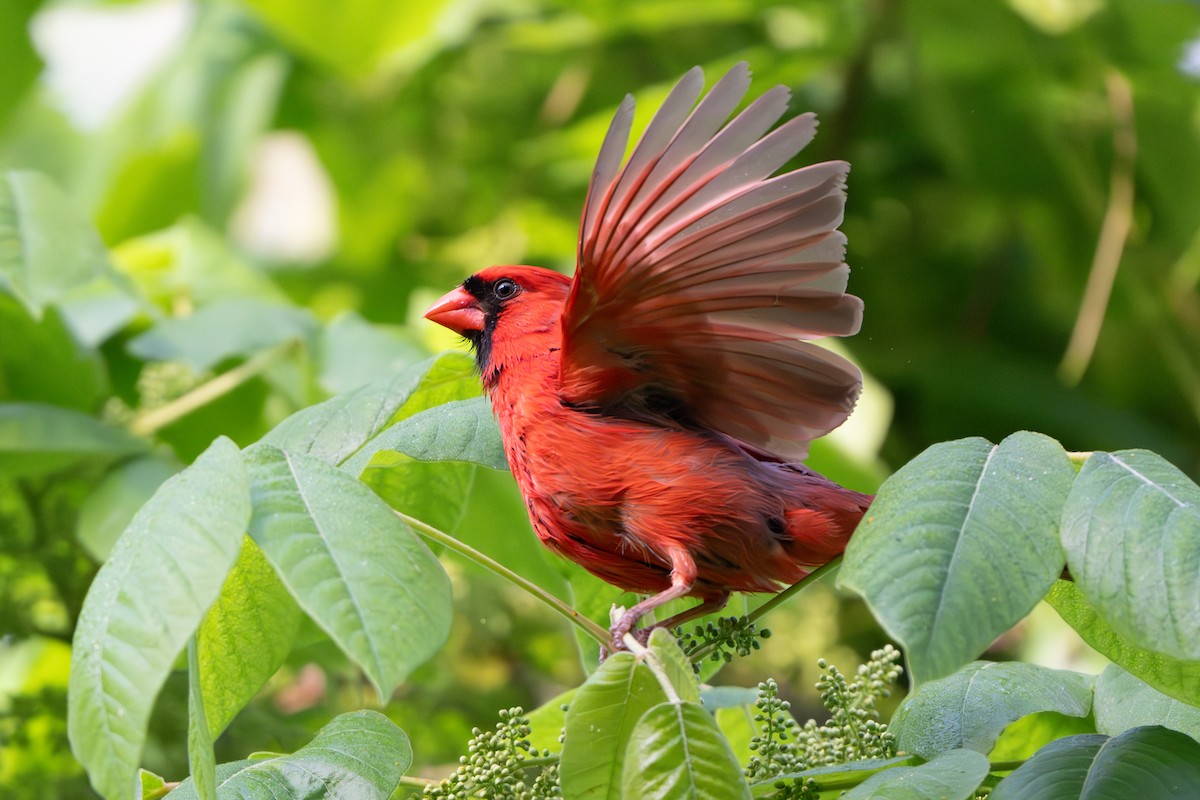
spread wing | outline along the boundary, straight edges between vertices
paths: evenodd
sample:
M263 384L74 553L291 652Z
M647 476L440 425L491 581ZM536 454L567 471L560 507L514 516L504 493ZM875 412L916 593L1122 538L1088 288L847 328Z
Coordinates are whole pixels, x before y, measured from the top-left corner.
M628 416L664 415L713 428L768 456L791 462L806 457L809 442L841 424L852 410L861 385L861 374L850 362L806 340L855 334L861 323L862 301L845 293L849 269L843 261L846 238L836 229L842 221L848 163L826 162L771 176L813 139L817 122L812 114L801 115L767 132L785 111L790 93L781 85L770 90L725 124L750 85L748 66L739 63L695 106L704 82L699 67L692 70L673 88L622 169L633 111L631 96L621 104L602 145L583 211L576 276L563 314L562 393L566 401Z

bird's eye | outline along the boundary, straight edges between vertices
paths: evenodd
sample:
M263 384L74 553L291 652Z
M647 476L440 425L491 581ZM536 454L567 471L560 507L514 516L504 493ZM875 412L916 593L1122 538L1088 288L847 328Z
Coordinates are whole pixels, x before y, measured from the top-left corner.
M520 288L518 284L511 279L505 278L497 281L493 287L493 293L495 297L501 300L506 300L516 295Z

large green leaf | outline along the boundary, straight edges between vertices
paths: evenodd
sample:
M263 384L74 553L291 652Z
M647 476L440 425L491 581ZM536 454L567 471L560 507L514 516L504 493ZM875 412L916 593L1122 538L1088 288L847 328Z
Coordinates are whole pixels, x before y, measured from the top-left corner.
M752 797L737 760L712 716L699 705L691 703L661 703L643 714L630 734L621 779L622 798L626 800L731 800Z
M678 697L687 703L701 704L701 697L696 674L689 660L670 631L662 627L652 630L647 644L649 653L656 661ZM705 708L711 712L712 708L705 704Z
M988 772L989 762L983 754L970 750L947 751L930 762L917 766L900 766L879 772L841 796L843 800L966 800L974 797L977 789Z
M1200 742L1200 708L1183 703L1157 691L1115 664L1110 664L1100 676L1095 687L1094 710L1097 732L1109 735L1116 735L1132 728L1148 725L1160 725L1186 734Z
M888 479L848 546L838 582L862 596L886 630L904 646L913 680L919 682L946 675L978 655L999 635L1026 615L1054 583L1065 561L1057 538L1061 509L1075 473L1060 444L1040 434L1016 433L997 446L976 438L934 445Z
M143 359L155 361L183 361L198 372L208 370L227 358L246 356L292 340L306 340L315 335L317 324L310 312L300 308L249 297L241 297L214 302L187 316L162 320L149 330L132 339L128 345L129 352Z
M621 778L629 739L642 714L666 700L666 695L649 669L629 652L619 652L608 657L576 693L567 712L564 725L565 735L560 762L560 780L565 796L585 800L614 799L620 797Z
M1141 449L1093 454L1083 466L1063 511L1062 538L1072 575L1085 595L1113 630L1137 646L1183 659L1200 660L1200 508L1200 488L1178 469L1156 454Z
M990 795L990 800L1125 800L1132 797L1186 799L1200 796L1200 744L1181 733L1157 726L1134 728L1114 738L1093 734L1068 737L1049 744L997 785Z
M489 403L482 396L452 401L435 406L404 419L374 438L342 466L351 473L360 474L380 451L393 450L423 461L465 461L500 470L508 468L498 428Z
M992 750L1002 732L1009 724L1026 715L1044 711L1054 711L1074 717L1086 717L1091 707L1093 677L1077 673L1052 669L1021 662L975 662L951 675L922 685L897 711L890 725L900 750L930 759L946 751L963 748L986 754Z
M67 723L73 751L100 793L111 800L127 798L135 785L137 768L154 699L184 646L218 595L228 573L236 561L251 513L247 479L240 452L228 439L219 439L190 467L167 481L135 517L93 582L81 611L73 640Z
M1200 706L1200 661L1178 659L1138 647L1114 632L1073 582L1059 580L1045 599L1087 643L1121 667L1164 694L1195 706Z
M441 647L449 632L452 605L448 577L424 543L363 484L332 465L302 453L288 452L260 443L246 452L254 511L249 531L300 605L353 660L360 665L385 699L412 670Z
M238 560L229 574L218 600L206 615L197 635L201 685L207 723L213 737L217 737L282 664L292 647L301 619L299 608L257 545L248 536L244 541Z
M375 711L364 710L339 715L320 730L310 743L290 755L263 760L250 760L221 765L216 768L217 800L388 800L412 762L412 751L407 735L385 716ZM200 800L190 777L168 795L173 800Z
M0 475L29 475L43 474L86 459L110 459L145 451L145 443L122 430L107 425L89 416L70 410L44 404L0 404Z

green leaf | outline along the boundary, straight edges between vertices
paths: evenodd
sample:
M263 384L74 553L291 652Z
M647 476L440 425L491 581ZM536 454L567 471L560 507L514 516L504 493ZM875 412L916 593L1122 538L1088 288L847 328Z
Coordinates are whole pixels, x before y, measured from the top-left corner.
M922 685L897 711L890 725L899 749L930 759L944 752L964 748L987 754L993 749L1001 733L1009 724L1026 715L1044 711L1054 711L1074 717L1086 717L1091 707L1093 677L1082 674L1048 668L1021 662L975 662L949 676Z
M985 755L971 750L951 750L924 764L917 766L899 766L876 774L841 796L843 800L966 800L975 796L976 790L988 773L989 763Z
M1073 582L1059 580L1045 599L1059 614L1087 643L1109 659L1157 690L1191 705L1200 706L1200 661L1189 661L1178 659L1138 647L1116 634L1092 606Z
M111 800L128 797L136 783L139 760L154 699L182 649L217 596L237 557L252 509L240 450L227 439L219 439L191 466L166 482L135 517L94 580L82 607L74 636L68 703L68 728L72 749L99 792Z
M52 472L77 462L93 458L110 459L144 451L147 445L141 440L82 413L49 405L32 404L0 404L0 475L38 475Z
M915 683L946 675L979 654L999 635L1027 614L1053 584L1065 563L1057 535L1062 506L1075 473L1060 444L1040 434L1023 432L1012 435L996 447L979 438L933 445L887 480L848 546L837 584L862 596L885 629L903 645Z
M692 703L661 703L643 714L630 735L621 777L622 797L628 800L673 800L694 799L728 800L752 797L741 768L712 716L700 706Z
M1100 676L1095 687L1094 709L1097 732L1109 735L1116 735L1132 728L1147 725L1160 725L1186 734L1200 742L1200 708L1180 702L1157 691L1115 664L1110 664Z
M259 443L246 453L254 511L249 531L302 608L366 673L385 699L407 675L440 648L448 635L452 609L449 579L425 544L363 484L332 465L301 453L292 453Z
M179 471L174 464L155 457L145 457L132 460L118 466L108 473L81 505L78 519L76 537L91 556L99 562L104 560L121 534L141 507L150 499L161 484Z
M186 363L196 372L206 371L227 358L247 356L293 340L307 340L315 334L317 324L311 313L304 309L249 297L242 297L218 301L204 306L188 316L165 319L127 343L129 352L143 359L153 361L180 361Z
M0 251L0 290L19 299L33 315L39 318L47 305L59 305L68 325L82 344L95 345L109 336L138 310L139 305L108 263L107 252L97 233L74 203L45 175L28 171L6 172L0 180L0 240L6 243Z
M188 680L188 734L187 741L189 772L201 800L215 800L215 757L213 749L213 738L207 718L202 687L202 673L196 637L189 637L187 648Z
M1043 711L1021 717L1006 727L988 756L992 762L1013 761L1024 761L1049 742L1068 736L1096 732L1096 725L1091 717L1068 716L1054 711Z
M672 634L664 628L657 628L652 631L648 641L648 649L662 667L675 692L684 702L697 704L701 702L698 682L690 661L683 652Z
M568 709L565 720L565 735L560 762L560 781L565 796L583 800L620 797L621 776L626 756L626 745L640 717L651 708L666 700L663 690L648 668L629 652L617 652L603 662L577 692Z
M361 474L376 453L389 450L399 452L421 461L455 461L470 462L498 470L508 470L504 449L490 405L485 398L476 397L466 400L451 401L420 412L399 422L375 437L343 464L343 468L354 474Z
M206 615L198 633L199 657L205 711L212 737L216 738L283 663L291 649L301 621L301 611L255 542L246 536L239 558L227 578L219 599Z
M1200 488L1161 456L1141 449L1093 454L1084 464L1063 511L1062 538L1072 575L1081 590L1114 631L1139 647L1183 659L1200 660L1200 582L1196 579L1200 560Z
M1155 726L1134 728L1112 739L1099 734L1073 736L1050 743L996 786L989 800L1127 800L1132 797L1155 798L1185 798L1200 797L1200 744L1181 733Z
M307 454L331 464L339 464L351 456L368 441L389 425L393 417L417 392L426 376L439 363L439 359L433 358L418 363L396 375L309 407L291 415L262 438L262 442L290 452Z
M290 755L264 760L249 760L218 766L216 773L218 798L287 798L291 800L387 800L399 785L401 778L411 765L412 751L407 735L385 716L375 711L364 710L339 715L320 730L310 743ZM200 800L190 777L168 796L173 800Z

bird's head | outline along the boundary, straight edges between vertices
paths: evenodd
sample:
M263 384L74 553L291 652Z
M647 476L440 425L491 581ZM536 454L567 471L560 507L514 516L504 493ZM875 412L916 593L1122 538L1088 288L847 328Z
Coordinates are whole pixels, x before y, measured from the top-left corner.
M494 360L495 350L498 345L509 351L523 340L532 342L533 335L558 330L562 309L571 284L570 278L552 270L528 266L493 266L472 275L459 287L446 294L424 313L424 317L463 336L471 343L481 370L486 376Z

